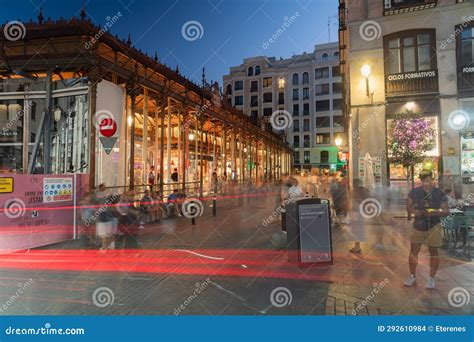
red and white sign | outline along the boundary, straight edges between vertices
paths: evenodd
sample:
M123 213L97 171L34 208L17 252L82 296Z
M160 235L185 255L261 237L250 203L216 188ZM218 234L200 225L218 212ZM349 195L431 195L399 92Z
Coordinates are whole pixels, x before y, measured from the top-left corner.
M102 136L107 137L111 137L116 133L117 129L117 124L113 118L104 118L100 123L99 128L100 126L99 131Z

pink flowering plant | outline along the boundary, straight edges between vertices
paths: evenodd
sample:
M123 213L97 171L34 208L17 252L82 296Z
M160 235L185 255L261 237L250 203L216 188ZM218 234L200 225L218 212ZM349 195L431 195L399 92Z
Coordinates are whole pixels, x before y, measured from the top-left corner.
M392 163L400 164L407 168L410 174L413 188L414 185L414 166L419 163L423 162L426 156L426 152L432 150L435 146L435 131L431 126L431 122L420 114L405 113L396 115L389 125L388 130L388 155Z

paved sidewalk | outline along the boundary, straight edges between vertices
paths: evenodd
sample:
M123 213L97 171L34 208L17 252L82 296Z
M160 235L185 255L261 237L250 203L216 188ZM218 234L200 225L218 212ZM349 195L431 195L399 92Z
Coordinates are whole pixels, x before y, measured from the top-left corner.
M384 223L378 218L366 226L369 240L362 245L363 253L356 256L348 252L351 244L346 225L333 228L334 264L309 268L300 268L287 261L286 252L275 249L280 230L279 222L265 226L261 223L273 212L274 198L261 197L244 200L241 208L235 198L219 204L217 217L212 217L212 208L206 202L204 215L196 220L196 225L191 225L191 220L183 218L166 220L141 230L138 237L139 248L101 253L95 250L82 250L78 241L71 241L43 248L0 256L0 305L0 314L12 314L143 315L335 315L450 314L457 315L474 313L474 301L470 297L474 292L472 279L474 264L453 258L443 251L436 291L424 290L424 281L429 269L426 251L420 255L419 284L413 288L403 288L402 283L407 274L408 243L406 239L409 223L406 219L394 219ZM470 302L456 308L448 302L448 293L458 286L469 293ZM381 251L371 247L381 232L387 249Z

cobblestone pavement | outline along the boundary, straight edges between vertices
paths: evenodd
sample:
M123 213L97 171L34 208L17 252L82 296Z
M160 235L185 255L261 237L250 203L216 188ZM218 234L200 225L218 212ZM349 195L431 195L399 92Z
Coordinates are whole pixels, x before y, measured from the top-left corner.
M204 215L192 226L189 219L179 218L148 226L138 235L138 248L103 253L90 249L83 249L77 240L37 249L0 256L0 314L67 315L323 315L347 315L454 314L474 314L474 300L470 297L474 291L472 279L474 265L443 252L435 291L424 290L424 279L427 274L428 262L426 251L420 256L419 283L415 288L403 288L402 283L407 274L407 230L410 223L405 219L394 219L390 215L367 224L368 241L362 244L363 251L359 256L349 253L351 238L345 223L333 228L334 264L301 269L287 261L286 252L275 248L281 242L279 221L264 227L262 223L272 212L274 199L261 197L243 201L243 206L239 206L237 200L229 200L219 204L217 217L212 217L212 210L206 202ZM468 303L450 302L449 292L462 288L469 296ZM371 247L382 235L386 250L379 250Z

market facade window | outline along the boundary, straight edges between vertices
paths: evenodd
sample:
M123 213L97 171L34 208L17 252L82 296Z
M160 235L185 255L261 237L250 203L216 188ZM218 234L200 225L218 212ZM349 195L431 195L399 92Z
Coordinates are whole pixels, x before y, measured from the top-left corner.
M458 89L461 96L467 96L471 97L474 96L474 22L467 22L457 26L454 31L459 32L456 43L457 49Z
M436 33L434 29L420 29L403 31L388 35L384 37L385 82L386 86L386 94L389 96L394 96L407 94L433 92L438 92L438 79L436 49Z

